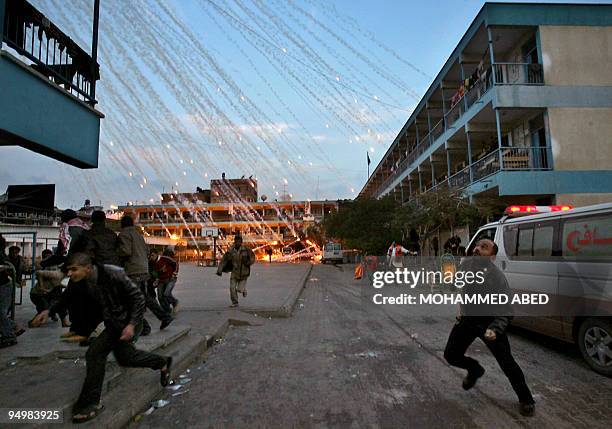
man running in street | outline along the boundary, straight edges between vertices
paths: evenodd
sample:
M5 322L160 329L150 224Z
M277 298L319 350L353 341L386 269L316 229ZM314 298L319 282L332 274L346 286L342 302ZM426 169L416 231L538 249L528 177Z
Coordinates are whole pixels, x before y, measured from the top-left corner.
M254 263L256 258L253 251L243 245L242 236L236 235L234 241L234 246L225 253L220 263L216 275L221 276L223 272L231 271L230 282L230 291L231 307L238 307L238 293L242 293L243 297L247 297L247 280L250 275L250 268Z
M501 306L496 306L495 312L496 316L488 316L494 312L490 307L485 309L467 305L461 305L461 315L451 331L444 354L446 361L451 365L467 370L468 374L463 381L463 388L468 391L475 385L478 379L484 375L485 370L476 359L465 356L465 352L476 338L480 338L490 350L518 396L520 413L525 416L533 416L535 412L535 403L524 376L522 370L512 356L506 330L512 319L512 307L508 304ZM474 257L461 264L458 271L469 272L475 272L480 271L484 273L484 282L472 286L466 285L462 291L465 295L478 288L486 293L505 294L510 295L510 290L506 279L502 271L493 263L498 250L497 245L488 238L478 241L473 252Z

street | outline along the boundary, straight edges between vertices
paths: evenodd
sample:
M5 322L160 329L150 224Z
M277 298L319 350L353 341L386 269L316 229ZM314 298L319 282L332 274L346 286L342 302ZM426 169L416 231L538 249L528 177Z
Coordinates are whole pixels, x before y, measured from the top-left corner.
M572 346L518 329L512 329L509 335L514 355L524 372L537 404L535 417L527 418L520 416L515 395L505 377L484 345L478 339L467 353L479 359L487 372L472 391L466 392L460 387L464 373L447 365L442 356L446 340L454 319L453 315L434 315L423 307L412 308L409 315L403 306L376 306L364 303L360 293L360 283L353 280L353 266L315 265L298 300L292 317L288 319L263 319L261 326L233 327L222 341L209 350L205 363L193 368L188 376L192 379L180 396L165 395L170 404L138 419L134 427L158 428L175 426L188 427L523 427L553 428L608 427L612 413L612 381L591 371ZM197 312L189 311L190 323L197 324Z

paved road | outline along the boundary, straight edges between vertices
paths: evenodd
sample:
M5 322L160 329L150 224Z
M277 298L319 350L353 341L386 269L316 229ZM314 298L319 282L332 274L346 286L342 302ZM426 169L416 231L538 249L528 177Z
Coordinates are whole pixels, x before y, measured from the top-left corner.
M515 356L522 367L538 404L536 416L530 419L520 416L513 391L484 345L477 340L468 352L480 360L487 372L473 391L465 392L461 387L462 373L443 362L442 351L453 321L452 315L434 314L424 309L407 311L407 307L378 307L365 303L348 267L343 271L335 267L318 265L313 270L292 319L266 320L262 326L233 328L222 343L212 349L205 364L190 374L189 392L171 399L171 404L143 418L133 426L157 428L176 426L185 427L465 427L505 428L520 427L554 428L587 427L608 427L612 416L612 380L598 375L588 369L574 349L561 343L521 331L511 331L510 338Z

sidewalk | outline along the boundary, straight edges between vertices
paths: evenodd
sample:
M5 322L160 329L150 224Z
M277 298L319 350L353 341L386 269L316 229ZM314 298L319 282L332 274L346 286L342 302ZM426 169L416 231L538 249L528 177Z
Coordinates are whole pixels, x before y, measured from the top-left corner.
M240 308L229 308L229 274L219 277L215 275L216 269L182 264L174 295L180 300L180 311L171 325L163 331L158 331L159 323L149 311L145 314L153 328L151 335L139 339L136 347L174 357L175 376L191 366L202 365L203 354L214 342L215 338L222 337L232 324L258 325L264 323L267 317L288 317L312 267L308 264L255 264L249 281L247 298L240 297ZM50 322L41 328L27 329L27 322L36 311L29 301L29 287L24 293L24 304L17 307L17 321L28 330L18 338L18 345L0 350L0 396L4 408L58 408L64 411L64 426L70 426L71 405L78 395L85 373L85 355L87 348L59 341L59 336L68 329L61 327L59 322ZM149 370L119 368L110 354L107 366L103 395L107 410L91 423L96 427L121 427L144 408L161 390L158 374ZM54 428L63 427L53 423Z

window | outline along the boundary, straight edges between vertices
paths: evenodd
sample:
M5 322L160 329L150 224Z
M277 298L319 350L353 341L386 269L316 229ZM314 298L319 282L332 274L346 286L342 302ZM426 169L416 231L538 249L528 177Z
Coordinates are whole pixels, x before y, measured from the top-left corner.
M528 257L532 256L533 232L533 227L529 227L525 228L519 228L517 254L520 257Z
M505 252L508 257L513 257L517 255L517 246L518 230L518 226L514 225L505 226L503 230L504 246Z
M548 258L552 256L553 246L554 230L554 226L550 224L536 224L534 232L533 241L533 256L536 258Z
M466 256L471 256L474 248L475 247L477 242L483 239L488 239L494 241L495 241L495 236L496 228L489 228L479 231L472 241L466 253L468 255Z
M610 260L612 257L612 213L607 213L603 215L589 216L577 218L571 218L564 221L561 247L563 256L578 259L601 259Z

